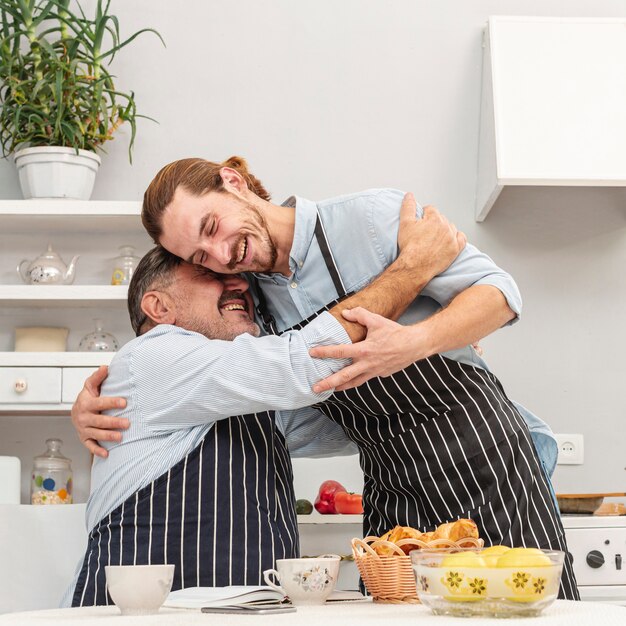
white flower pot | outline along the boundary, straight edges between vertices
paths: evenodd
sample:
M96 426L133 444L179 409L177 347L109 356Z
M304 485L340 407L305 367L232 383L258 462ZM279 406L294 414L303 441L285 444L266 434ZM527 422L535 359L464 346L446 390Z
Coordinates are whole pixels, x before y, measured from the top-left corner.
M13 155L18 172L22 193L25 199L38 198L64 198L84 200L89 200L92 192L97 171L101 161L99 156L91 151L79 150L77 154L75 149L67 147L45 147L22 148Z

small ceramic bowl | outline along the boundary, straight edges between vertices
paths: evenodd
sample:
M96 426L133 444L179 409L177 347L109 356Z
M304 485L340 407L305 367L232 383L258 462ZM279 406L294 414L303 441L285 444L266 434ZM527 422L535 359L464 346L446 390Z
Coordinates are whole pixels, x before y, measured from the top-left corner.
M410 554L420 601L435 613L441 615L507 617L537 615L557 598L564 556L564 552L553 550L535 550L526 552L517 549L499 555L492 552L472 549L454 553L430 552L426 550L414 551Z
M162 605L170 592L172 586L175 566L163 564L164 565L143 565L105 566L105 570L108 590L113 602L120 608L122 615L144 615L156 613Z

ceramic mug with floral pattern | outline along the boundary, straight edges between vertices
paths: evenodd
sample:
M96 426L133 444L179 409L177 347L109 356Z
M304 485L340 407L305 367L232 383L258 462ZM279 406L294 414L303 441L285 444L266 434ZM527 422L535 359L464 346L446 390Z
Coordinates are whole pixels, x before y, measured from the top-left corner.
M315 605L323 604L331 594L335 586L339 571L340 559L339 555L324 555L314 558L282 559L276 560L276 569L270 569L263 572L265 583L275 590L289 597L292 603L296 605ZM272 581L272 576L276 581Z

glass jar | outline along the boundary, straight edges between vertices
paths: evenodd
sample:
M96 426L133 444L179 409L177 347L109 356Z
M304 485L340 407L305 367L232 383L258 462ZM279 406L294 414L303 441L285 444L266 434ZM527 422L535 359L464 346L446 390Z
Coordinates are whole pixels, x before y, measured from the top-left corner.
M111 283L113 285L128 285L137 266L140 260L140 258L134 254L135 251L133 246L126 245L119 247L119 256L113 260L113 269Z
M56 438L46 439L47 451L34 459L31 483L31 504L39 505L71 504L73 500L72 495L72 479L71 460L64 456L60 451L62 440Z
M98 352L116 352L119 348L119 344L115 336L108 332L103 330L103 324L101 319L94 319L95 326L95 330L89 333L82 338L79 344L79 351Z

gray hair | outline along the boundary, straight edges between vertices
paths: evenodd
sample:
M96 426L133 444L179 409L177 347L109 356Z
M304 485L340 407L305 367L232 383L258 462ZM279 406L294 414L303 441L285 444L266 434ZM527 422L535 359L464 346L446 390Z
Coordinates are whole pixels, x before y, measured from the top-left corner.
M137 337L148 329L141 330L149 320L141 308L142 298L146 292L157 289L165 289L171 285L174 280L174 273L183 261L178 257L172 254L162 247L158 245L153 248L142 258L133 274L128 291L128 308L132 327Z

